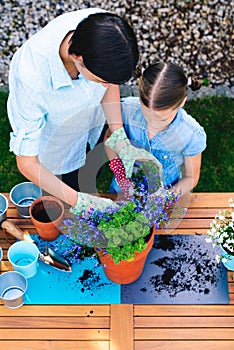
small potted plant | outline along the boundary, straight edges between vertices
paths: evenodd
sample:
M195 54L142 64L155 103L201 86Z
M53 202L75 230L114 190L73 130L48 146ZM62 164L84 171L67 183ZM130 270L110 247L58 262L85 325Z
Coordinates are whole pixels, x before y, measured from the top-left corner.
M63 241L59 245L65 248L64 251L67 259L75 257L79 259L84 247L93 247L101 262L107 277L114 282L122 284L130 283L136 280L141 275L147 255L152 247L154 239L154 229L166 224L169 218L168 209L171 209L179 197L179 193L174 193L166 189L161 186L161 174L160 170L152 164L146 170L145 166L139 164L135 173L130 181L123 174L123 166L120 160L115 161L115 172L121 172L122 183L121 184L125 194L125 200L118 201L118 208L107 208L103 211L92 208L87 212L80 215L69 218L63 220L63 230L64 234ZM155 196L155 188L158 192Z
M219 245L221 249L222 254L219 256L217 256L217 261L221 260L226 268L230 270L234 271L234 210L233 212L234 204L234 200L230 197L229 202L230 209L220 210L216 215L214 219L211 223L207 234L210 237L205 240L211 242L215 245Z

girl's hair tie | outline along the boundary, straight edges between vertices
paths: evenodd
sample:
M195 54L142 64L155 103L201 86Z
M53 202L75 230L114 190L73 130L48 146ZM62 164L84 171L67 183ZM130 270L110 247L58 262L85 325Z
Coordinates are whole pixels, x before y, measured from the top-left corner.
M188 77L187 81L187 85L188 87L192 85L192 78L190 77Z
M133 71L133 75L135 79L139 79L142 75L143 71L144 70L142 65L140 63L136 68L134 72Z

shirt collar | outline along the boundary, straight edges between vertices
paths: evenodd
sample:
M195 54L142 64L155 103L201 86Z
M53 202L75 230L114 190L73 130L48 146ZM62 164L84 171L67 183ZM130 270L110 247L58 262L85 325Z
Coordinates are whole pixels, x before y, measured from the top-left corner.
M69 75L63 64L59 54L57 51L51 51L51 55L49 57L49 63L51 74L52 85L54 89L55 90L65 86L73 86L72 80Z
M167 126L167 128L159 133L160 134L166 133L165 134L172 132L171 131L171 129L177 129L178 125L180 125L180 121L182 117L183 109L181 108L179 108L174 118L171 123Z
M177 126L180 122L182 116L183 110L182 108L179 108L173 120L168 127L169 128L171 127L176 128Z

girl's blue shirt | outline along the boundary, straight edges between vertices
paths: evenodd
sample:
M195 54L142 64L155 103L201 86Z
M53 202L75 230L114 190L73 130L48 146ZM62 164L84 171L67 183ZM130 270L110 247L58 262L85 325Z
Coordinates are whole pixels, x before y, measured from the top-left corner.
M128 97L121 100L122 113L125 131L132 144L137 147L146 149L157 158L163 167L163 181L165 186L169 186L170 184L174 183L181 177L182 167L184 163L184 157L190 157L202 153L206 147L206 134L202 126L182 108L179 109L174 119L165 130L156 134L153 138L149 140L147 129L147 122L142 112L140 102L138 97ZM115 180L113 180L111 186L111 192L121 192Z

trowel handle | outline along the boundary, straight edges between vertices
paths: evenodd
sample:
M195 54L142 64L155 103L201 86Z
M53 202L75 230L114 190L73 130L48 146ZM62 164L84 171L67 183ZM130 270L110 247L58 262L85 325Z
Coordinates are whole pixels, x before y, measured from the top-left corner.
M7 231L10 234L20 240L23 240L32 241L31 237L27 234L25 234L15 225L9 221L7 220L6 220L2 222L1 227Z

